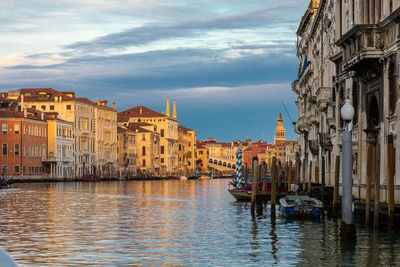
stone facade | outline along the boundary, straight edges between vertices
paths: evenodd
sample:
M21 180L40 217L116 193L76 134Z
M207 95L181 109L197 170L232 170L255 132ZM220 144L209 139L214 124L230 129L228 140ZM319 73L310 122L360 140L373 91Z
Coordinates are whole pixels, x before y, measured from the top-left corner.
M299 38L297 54L300 60L299 77L293 84L293 89L298 95L298 119L296 126L300 147L298 152L301 163L301 180L311 182L320 182L323 178L327 184L333 185L335 158L341 155L341 137L345 124L340 115L340 109L346 99L349 99L355 110L354 118L348 126L352 132L354 193L355 197L364 198L372 192L367 192L374 184L380 187L379 195L371 197L377 197L383 202L387 201L387 184L390 176L388 163L393 160L389 144L393 142L395 147L400 147L399 128L400 103L399 99L400 23L400 1L356 0L352 1L346 0L321 0L311 2L301 22L297 33ZM396 202L400 203L400 172L399 149L394 149Z

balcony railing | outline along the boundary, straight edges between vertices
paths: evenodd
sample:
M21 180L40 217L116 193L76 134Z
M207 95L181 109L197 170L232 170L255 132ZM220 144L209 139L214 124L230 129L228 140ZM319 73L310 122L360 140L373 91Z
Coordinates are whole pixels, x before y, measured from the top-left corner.
M356 25L341 38L336 44L342 47L344 52L344 57L343 66L345 70L359 64L363 61L373 59L378 60L382 57L384 45L384 41L385 35L374 25Z
M319 137L319 144L323 149L328 151L332 151L333 147L331 140L330 134L328 132L318 133Z
M332 88L330 87L319 87L317 91L316 92L316 98L317 106L319 110L323 110L326 109L327 105L327 104L331 102L332 90Z

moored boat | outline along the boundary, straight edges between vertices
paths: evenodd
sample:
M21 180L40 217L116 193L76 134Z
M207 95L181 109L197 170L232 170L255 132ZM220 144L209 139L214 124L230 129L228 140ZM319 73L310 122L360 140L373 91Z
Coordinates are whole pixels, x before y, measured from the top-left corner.
M307 195L287 195L279 200L281 208L281 214L290 217L295 217L306 218L308 217L313 218L319 218L323 213L323 203L319 200L311 197Z
M229 193L238 201L251 201L252 191L252 185L248 185L240 188L228 189ZM265 183L266 187L264 191L262 189L263 183L259 181L258 185L258 189L256 194L256 198L259 198L265 200L270 200L271 194L271 183ZM288 192L287 189L283 188L277 188L277 192L276 194L277 198L285 196Z

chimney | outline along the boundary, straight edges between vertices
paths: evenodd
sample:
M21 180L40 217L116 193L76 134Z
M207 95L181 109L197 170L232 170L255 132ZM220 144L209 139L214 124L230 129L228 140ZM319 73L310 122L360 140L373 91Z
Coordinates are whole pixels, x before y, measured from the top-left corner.
M140 114L142 114L142 107L140 107Z
M58 102L58 96L55 96L55 102Z
M41 120L44 121L44 114L45 113L41 112Z
M27 109L24 109L24 117L27 118Z
M100 105L100 99L98 97L97 101L97 105Z
M62 102L62 96L59 96L59 102Z
M115 102L112 102L112 108L115 109Z

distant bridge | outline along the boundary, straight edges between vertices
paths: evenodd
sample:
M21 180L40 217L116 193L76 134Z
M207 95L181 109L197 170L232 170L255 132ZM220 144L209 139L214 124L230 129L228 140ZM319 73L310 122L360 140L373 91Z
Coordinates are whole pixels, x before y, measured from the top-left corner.
M230 160L213 156L209 156L208 163L208 167L211 168L215 169L219 171L226 172L235 172L236 168L236 160Z

